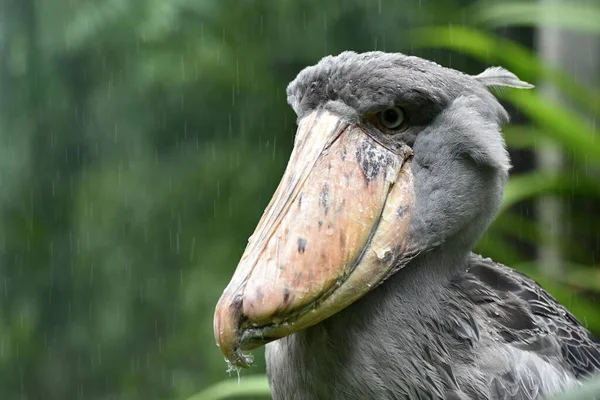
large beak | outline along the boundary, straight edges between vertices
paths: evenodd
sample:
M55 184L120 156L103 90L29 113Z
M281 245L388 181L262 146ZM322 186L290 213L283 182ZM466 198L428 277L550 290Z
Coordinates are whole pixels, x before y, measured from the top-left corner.
M327 111L315 111L300 121L293 152L282 180L251 238L236 270L216 307L214 328L217 344L227 359L236 366L249 366L249 360L242 352L294 333L322 321L359 299L386 278L406 248L405 239L414 199L410 161L410 149L403 147L399 150L384 145L358 126L349 124Z

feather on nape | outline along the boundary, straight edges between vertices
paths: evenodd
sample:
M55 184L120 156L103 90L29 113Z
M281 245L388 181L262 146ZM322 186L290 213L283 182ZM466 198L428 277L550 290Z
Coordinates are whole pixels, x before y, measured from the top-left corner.
M519 79L516 75L504 68L500 67L490 67L483 72L473 77L487 87L509 87L525 89L529 89L534 88L534 85Z

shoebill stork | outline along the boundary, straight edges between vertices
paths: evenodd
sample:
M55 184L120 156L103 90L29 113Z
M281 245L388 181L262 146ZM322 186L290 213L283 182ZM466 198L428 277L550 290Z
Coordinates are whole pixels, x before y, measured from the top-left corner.
M533 281L509 268L470 252L496 214L511 165L499 127L509 119L507 113L488 89L492 87L532 88L504 68L491 68L473 77L417 57L379 52L364 53L344 52L303 70L287 88L288 102L299 117L293 152L283 178L249 242L236 271L218 303L214 323L217 344L233 366L248 366L249 358L241 352L266 344L267 371L273 399L536 399L577 385L600 370L600 343L569 312Z

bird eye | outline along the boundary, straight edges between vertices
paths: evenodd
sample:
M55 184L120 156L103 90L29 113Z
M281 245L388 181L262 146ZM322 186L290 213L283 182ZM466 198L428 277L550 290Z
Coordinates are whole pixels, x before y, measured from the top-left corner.
M400 127L404 121L405 117L404 112L400 107L394 107L384 110L378 114L380 124L388 129L396 129Z

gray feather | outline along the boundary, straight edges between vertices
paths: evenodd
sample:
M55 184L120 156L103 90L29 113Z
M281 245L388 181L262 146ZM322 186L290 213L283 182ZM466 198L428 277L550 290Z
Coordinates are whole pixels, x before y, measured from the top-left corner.
M497 67L490 67L480 74L473 77L487 87L508 87L526 89L534 88L534 85L519 79L516 75L504 68L496 66Z

